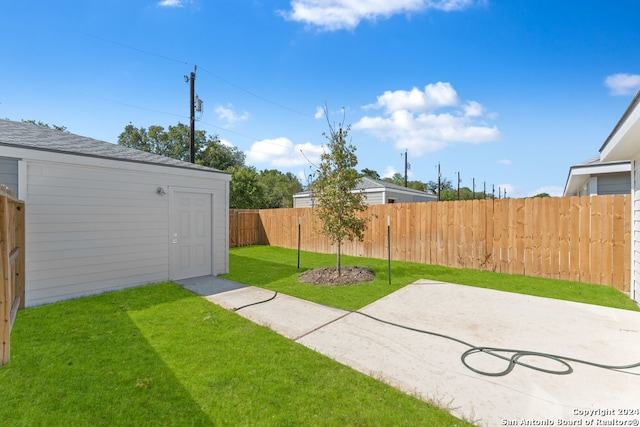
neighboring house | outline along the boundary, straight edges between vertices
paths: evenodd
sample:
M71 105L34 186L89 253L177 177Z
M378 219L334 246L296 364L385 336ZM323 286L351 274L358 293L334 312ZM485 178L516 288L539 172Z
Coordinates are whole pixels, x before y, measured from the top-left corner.
M362 191L365 195L365 204L381 204L394 203L417 202L424 202L437 201L437 196L433 194L422 191L400 186L384 181L364 177L360 179L355 191ZM313 207L313 201L310 191L298 193L293 195L293 207Z
M604 162L597 156L579 164L575 165L570 168L564 191L563 196L577 196L596 195L619 194L630 194L631 190L631 162L628 160Z
M640 91L638 93L609 136L600 149L600 157L603 162L630 161L631 169L631 187L633 218L631 229L632 248L631 253L632 257L630 295L633 300L640 303Z
M25 269L26 305L30 306L155 282L228 273L228 207L230 175L220 171L32 124L0 120L0 182L14 190L25 203L26 252Z

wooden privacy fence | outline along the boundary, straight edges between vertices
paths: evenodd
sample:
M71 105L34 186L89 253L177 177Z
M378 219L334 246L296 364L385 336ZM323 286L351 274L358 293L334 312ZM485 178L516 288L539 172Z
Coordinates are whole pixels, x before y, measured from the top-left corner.
M259 244L264 244L264 232L261 225L260 218L258 210L231 209L229 213L229 247L235 247Z
M24 307L25 288L24 275L25 264L24 260L25 228L25 214L24 203L18 200L12 192L4 186L0 186L0 314L2 322L0 326L0 366L7 364L10 358L10 334L18 309Z
M613 286L625 292L629 292L630 280L630 255L631 195L613 195L558 198L535 198L370 205L363 214L370 219L363 242L347 242L343 244L342 254L376 258L387 258L387 226L390 221L391 258L396 260L561 279ZM300 246L302 250L325 253L335 253L336 249L323 235L315 232L319 224L309 208L291 208L253 211L254 218L259 215L259 228L255 232L253 241L244 241L243 244L266 244L294 249L298 247L298 222L301 230Z

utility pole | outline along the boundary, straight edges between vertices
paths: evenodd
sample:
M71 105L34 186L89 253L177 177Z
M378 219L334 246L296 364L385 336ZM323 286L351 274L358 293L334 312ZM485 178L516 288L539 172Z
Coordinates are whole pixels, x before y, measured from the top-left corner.
M195 83L197 66L194 65L194 71L190 73L190 76L185 76L185 81L190 83L190 162L195 164L195 111L196 107L195 92Z
M407 187L408 187L408 171L409 167L407 155L407 150L405 150L404 157L405 161L404 172L404 186Z
M440 164L439 162L437 167L438 173L438 186L437 193L438 199L436 200L440 201L441 199L440 195L441 191L441 175Z
M475 177L473 177L472 180L472 200L475 200L476 196L475 198Z
M460 181L461 183L460 176L460 172L457 172L458 181L457 188L457 199L460 200Z

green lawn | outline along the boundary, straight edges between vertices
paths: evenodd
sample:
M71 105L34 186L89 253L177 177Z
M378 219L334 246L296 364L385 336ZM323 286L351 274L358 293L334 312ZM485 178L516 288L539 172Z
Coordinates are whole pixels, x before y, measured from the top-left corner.
M336 255L301 252L301 268L297 269L297 251L288 249L266 246L252 246L230 249L230 273L224 276L232 280L269 289L293 296L344 309L357 310L408 284L422 278L531 295L639 311L640 309L628 296L612 287L557 280L438 266L396 261L391 261L391 285L388 284L387 260L342 256L342 265L353 265L371 268L376 274L376 281L348 286L317 286L301 283L297 278L302 272L318 267L335 266Z
M133 289L22 310L18 314L11 337L11 362L0 369L0 424L8 426L340 426L421 425L447 426L467 424L432 406L319 354L170 283L162 283Z

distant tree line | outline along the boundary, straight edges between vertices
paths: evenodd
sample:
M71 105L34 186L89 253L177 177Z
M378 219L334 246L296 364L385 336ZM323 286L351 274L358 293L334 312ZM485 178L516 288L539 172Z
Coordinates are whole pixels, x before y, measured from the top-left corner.
M416 180L407 180L407 188L428 192L437 195L440 190L439 200L444 201L463 200L486 199L492 199L497 198L492 189L491 191L475 191L466 186L462 187L454 187L451 180L447 178L441 178L440 183L440 189L438 189L438 181L432 181L424 182ZM385 181L403 187L405 183L404 176L399 173L395 173L392 177L381 178L377 171L366 168L361 170L360 176ZM540 193L532 197L550 197L549 193ZM503 197L499 193L498 198ZM506 191L503 193L506 198Z
M197 130L194 137L195 149L195 163L230 173L232 176L230 184L230 208L245 209L272 208L292 207L293 203L292 195L303 190L297 177L290 172L284 173L274 169L266 169L258 172L256 168L245 164L245 154L234 147L223 144L217 135L208 135L204 130ZM167 130L163 126L135 127L130 123L118 137L118 144L128 147L184 161L190 161L190 145L189 126L179 123L175 126L169 126Z

